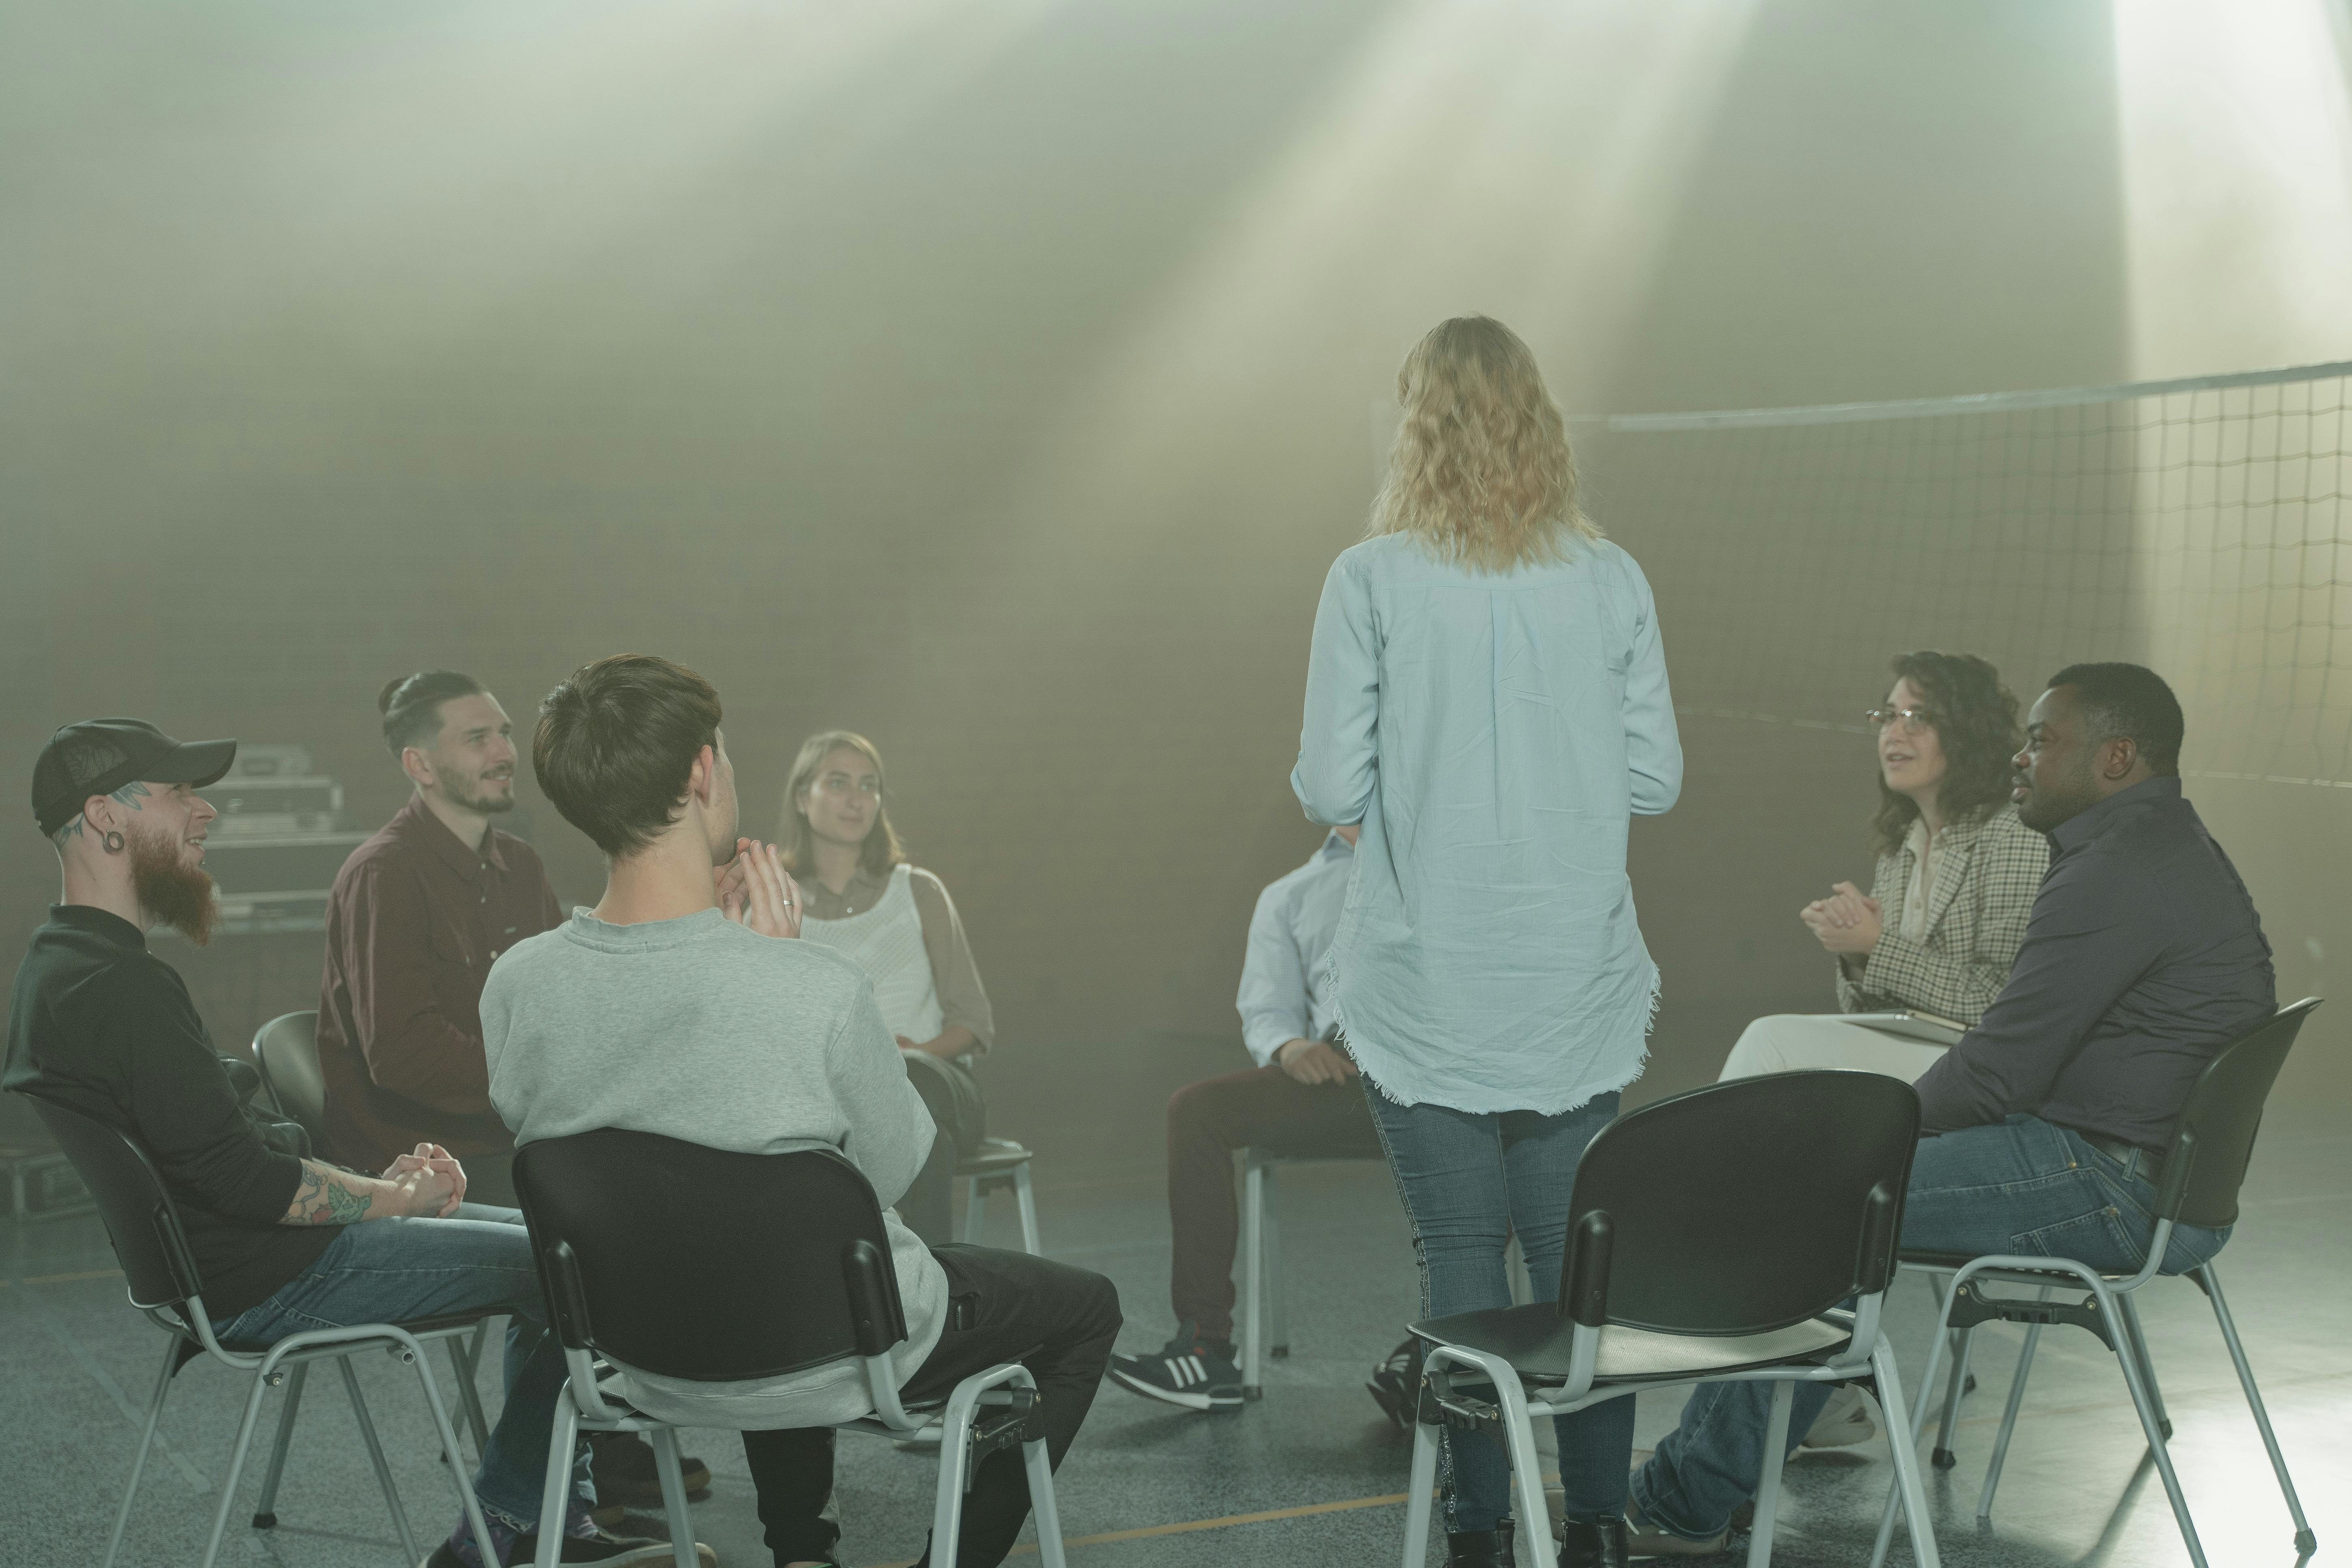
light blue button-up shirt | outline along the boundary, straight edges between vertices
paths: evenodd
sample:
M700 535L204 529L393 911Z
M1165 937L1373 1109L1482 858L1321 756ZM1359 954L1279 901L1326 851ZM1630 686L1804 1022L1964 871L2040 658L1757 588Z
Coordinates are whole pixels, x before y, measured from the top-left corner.
M1519 1109L1557 1115L1639 1077L1659 978L1637 924L1625 859L1630 815L1664 813L1679 795L1682 758L1652 594L1637 564L1612 542L1578 543L1562 562L1486 574L1439 561L1411 535L1382 535L1343 552L1328 575L1315 626L1295 791L1313 821L1362 825L1355 871L1328 963L1338 1022L1360 1068L1392 1100L1488 1114Z
M1354 858L1350 845L1335 830L1307 861L1263 889L1254 910L1237 1000L1246 1048L1260 1067L1273 1065L1274 1053L1290 1039L1329 1040L1336 1033L1331 988L1324 967L1341 914Z

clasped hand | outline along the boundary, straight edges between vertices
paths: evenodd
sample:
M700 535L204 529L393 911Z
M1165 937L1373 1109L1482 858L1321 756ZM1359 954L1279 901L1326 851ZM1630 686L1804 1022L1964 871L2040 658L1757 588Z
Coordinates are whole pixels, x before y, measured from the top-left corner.
M714 891L725 919L770 937L798 938L801 930L802 895L793 879L784 868L777 846L739 837L735 858L714 870Z
M1275 1063L1294 1080L1307 1085L1342 1084L1357 1077L1359 1070L1353 1060L1330 1042L1293 1038L1277 1049Z
M383 1173L383 1178L403 1188L408 1194L412 1214L448 1217L462 1201L467 1182L459 1161L443 1146L421 1142L413 1152L397 1157Z
M1841 955L1859 955L1873 952L1882 931L1880 901L1864 894L1850 881L1836 882L1829 898L1807 904L1798 913L1827 952Z

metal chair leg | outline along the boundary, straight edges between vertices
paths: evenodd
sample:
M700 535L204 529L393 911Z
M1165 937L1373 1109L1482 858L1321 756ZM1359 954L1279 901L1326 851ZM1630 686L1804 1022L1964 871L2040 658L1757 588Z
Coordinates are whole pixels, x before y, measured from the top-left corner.
M1890 1355L1879 1365L1886 1346L1883 1336L1878 1350L1874 1352L1874 1365L1878 1374L1880 1405L1887 1422L1890 1449L1896 1459L1896 1485L1890 1489L1874 1544L1868 1568L1884 1568L1889 1550L1898 1505L1908 1507L1911 1500L1905 1479L1907 1466L1916 1468L1917 1444L1924 1427L1926 1407L1924 1402L1910 1412L1907 1423L1889 1401L1888 1389L1895 1367ZM1936 1331L1930 1342L1930 1354L1920 1383L1923 1390L1934 1385L1948 1341L1952 1337L1946 1329L1951 1297L1937 1279L1930 1282L1941 1304ZM1907 1447L1895 1439L1895 1432L1908 1429ZM1898 1386L1894 1396L1896 1405L1904 1403Z
M2301 1554L2307 1556L2315 1552L2316 1540L2302 1508L2245 1352L2212 1265L2209 1263L2192 1273L2200 1277L2211 1306L2297 1531L2294 1542Z
M2209 1567L2175 1471L2155 1405L2126 1331L2116 1347L2117 1359L2194 1568ZM2126 1322L2116 1296L2103 1281L2094 1281L2093 1293L2110 1323Z
M102 1568L113 1568L135 1496L152 1449L161 1413L176 1368L180 1342L175 1338L167 1338L161 1369L151 1401L134 1462L110 1540Z
M1937 1468L1952 1468L1957 1461L1951 1447L1961 1403L1966 1391L1969 1363L1972 1358L1974 1328L1953 1331L1954 1348L1952 1366L1946 1389L1936 1444L1931 1453L1931 1462Z
M1916 1437L1908 1444L1889 1443L1896 1481L1889 1495L1889 1524L1894 1503L1899 1499L1906 1515L1916 1568L1940 1568L1940 1560L1918 1463ZM1906 1426L1904 1392L1892 1348L1883 1335L1872 1356L1882 1412L1885 1416L1890 1436ZM1886 1542L1885 1523L1874 1563L1883 1562Z
M927 1560L937 1568L953 1568L959 1558L960 1536L966 1481L971 1468L969 1456L976 1404L952 1394L943 1414L944 1422L934 1500L934 1518Z
M677 1568L697 1568L697 1555L694 1549L693 1526L690 1520L677 1447L675 1428L664 1425L649 1432L664 1502L666 1521L671 1534L672 1553Z
M1980 1495L1977 1514L1979 1522L1988 1521L2037 1350L2042 1324L2028 1324ZM2046 1303L2053 1292L2049 1286L2040 1288L2036 1300Z
M985 1205L980 1177L974 1176L966 1179L966 1204L961 1239L967 1245L977 1245L982 1239L985 1215Z
M268 1363L256 1371L236 1436L203 1563L203 1568L214 1568L225 1532L226 1521L235 1498L266 1388ZM412 1547L407 1553L412 1561L416 1557Z
M272 1529L278 1523L273 1507L289 1448L291 1436L307 1378L308 1363L296 1363L288 1378L279 1421L265 1480L251 1521L256 1530Z
M1013 1173L1013 1187L1021 1223L1024 1251L1033 1256L1042 1256L1042 1243L1029 1166L1024 1163L1015 1167Z
M2173 1431L2156 1375L2145 1332L2140 1321L2134 1295L2129 1292L2116 1292L2117 1317L2149 1394L2159 1429L2168 1440L2173 1436Z
M1768 1423L1763 1466L1754 1502L1755 1508L1746 1568L1769 1568L1782 1471L1785 1462L1794 1390L1793 1381L1776 1382Z
M1281 1206L1273 1179L1274 1166L1267 1167L1268 1181L1261 1219L1265 1321L1266 1355L1278 1359L1288 1357L1291 1348L1288 1329L1288 1301L1282 1233Z
M447 1451L456 1452L457 1440L446 1407L442 1400L421 1344L412 1341L396 1348L394 1354L415 1368L438 1437ZM478 1497L463 1466L453 1464L450 1470L459 1493L461 1513L486 1563L494 1554L486 1520L481 1512Z
M1408 1507L1402 1568L1426 1568L1428 1540L1438 1458L1438 1427L1416 1421L1407 1496Z
M1251 1151L1245 1151L1242 1221L1243 1285L1242 1368L1244 1399L1262 1397L1261 1361L1265 1341L1265 1304L1267 1292L1266 1269L1267 1258L1264 1234L1265 1211L1271 1196L1272 1169Z
M579 1439L580 1414L568 1384L557 1398L542 1493L534 1568L558 1568L575 1453Z
M419 1553L385 1458L348 1353L335 1358L350 1400L406 1557L413 1562L417 1560ZM449 1446L454 1450L454 1434Z

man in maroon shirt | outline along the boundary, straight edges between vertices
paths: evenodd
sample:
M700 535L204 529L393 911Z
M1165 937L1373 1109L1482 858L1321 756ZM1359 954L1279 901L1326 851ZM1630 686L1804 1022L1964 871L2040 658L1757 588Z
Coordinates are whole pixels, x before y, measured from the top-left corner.
M564 916L537 854L526 842L492 826L493 818L513 809L517 751L505 710L469 675L432 668L388 683L378 699L385 742L415 786L411 801L346 860L331 892L318 1037L329 1157L361 1169L381 1169L421 1142L442 1145L463 1162L472 1202L513 1206L512 1137L489 1101L478 998L493 962L520 941L563 924ZM603 1523L618 1523L614 1505L659 1506L660 1497L649 1447L627 1434L591 1435ZM691 1458L681 1461L689 1491L709 1486L708 1468Z

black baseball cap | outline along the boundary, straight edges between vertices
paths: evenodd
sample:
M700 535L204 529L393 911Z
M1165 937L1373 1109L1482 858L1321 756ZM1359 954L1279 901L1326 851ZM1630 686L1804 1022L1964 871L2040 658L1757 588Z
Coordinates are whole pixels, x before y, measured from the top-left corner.
M110 793L134 781L208 785L224 777L234 759L237 744L234 739L179 742L148 721L121 717L85 721L58 729L40 752L33 772L32 802L42 835L51 836L75 817L90 796Z

